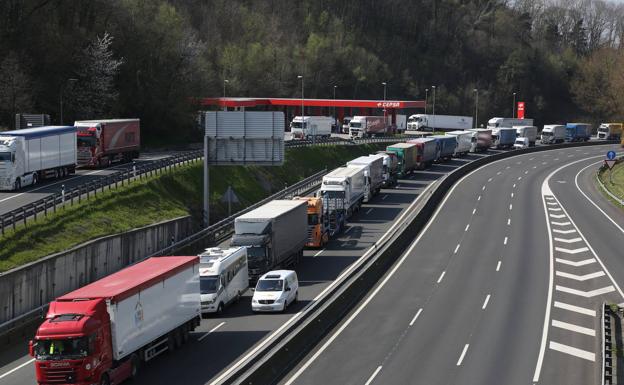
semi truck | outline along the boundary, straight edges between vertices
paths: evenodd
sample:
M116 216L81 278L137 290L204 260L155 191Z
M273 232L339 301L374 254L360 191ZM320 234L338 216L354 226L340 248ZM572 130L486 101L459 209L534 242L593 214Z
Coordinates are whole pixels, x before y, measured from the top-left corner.
M321 248L338 232L339 228L330 228L329 223L329 219L334 215L323 205L323 199L319 197L294 197L295 200L305 201L307 205L308 230L308 238L305 246L309 248Z
M473 132L472 133L471 143L472 142L471 152L475 153L478 152L483 152L488 150L492 145L492 129L471 129L467 131Z
M537 139L537 127L533 126L513 126L516 130L516 137L519 138L526 138L528 139L529 147L531 147L535 146L535 143Z
M566 135L566 125L561 125L554 124L552 125L544 125L541 135L541 143L544 144L561 143L565 141Z
M395 122L394 124L395 128L395 132L400 133L404 133L407 129L407 115L397 114L395 116ZM387 119L391 119L390 115Z
M353 117L347 116L343 118L341 128L341 132L344 134L349 134L349 124Z
M105 167L116 162L126 162L138 157L140 148L140 119L108 119L106 120L94 120L76 121L78 151L77 155L78 165L88 167Z
M385 151L378 151L377 154L383 157L383 187L388 188L396 185L398 180L398 158L395 152Z
M566 142L572 142L589 141L591 134L591 125L587 123L566 123Z
M417 165L417 151L416 144L412 143L397 143L386 147L386 151L394 152L397 156L398 160L398 177L400 178L406 175L416 169Z
M409 117L408 122L408 129L415 131L441 131L464 130L472 128L473 118L469 116L434 115L424 114L414 114Z
M453 156L458 157L467 155L471 151L472 145L472 139L473 133L470 131L451 131L446 133L447 136L454 136L456 140L456 147Z
M383 135L387 133L389 129L385 116L354 116L349 123L349 135L352 137L372 137L378 135Z
M0 190L18 190L22 187L37 184L40 180L58 178L75 173L77 155L76 150L76 128L72 126L45 126L34 128L0 132Z
M29 354L34 357L37 383L43 385L54 384L103 385L118 384L126 379L136 377L141 364L151 360L163 352L176 349L189 339L189 335L200 323L200 287L198 257L176 256L172 257L152 257L62 296L51 302L45 319L29 344Z
M383 157L378 155L370 155L366 156L362 156L347 162L347 167L364 167L365 182L366 184L365 189L365 193L363 201L365 203L369 202L372 198L374 196L378 194L383 184Z
M414 144L416 145L416 168L422 170L428 167L437 159L438 147L437 141L433 138L418 138L407 141L407 143Z
M234 234L230 243L231 247L242 246L247 246L249 279L253 283L263 274L272 270L296 264L302 256L304 247L308 239L307 221L307 206L306 202L295 200L273 200L260 207L237 217L234 223Z
M364 169L359 167L341 167L332 171L324 176L322 182L318 195L323 201L323 206L328 213L328 227L331 232L337 232L341 230L352 214L360 208L364 198L366 185Z
M623 124L621 123L601 123L597 130L597 139L614 140L620 140L622 136Z
M517 136L517 132L515 128L505 127L501 127L495 130L492 130L492 141L493 141L492 145L497 149L501 149L510 148L514 146L515 140Z
M494 130L499 128L504 127L510 128L514 126L533 126L533 119L507 118L499 117L495 117L488 120L487 128Z
M454 136L440 135L434 135L430 137L436 140L438 149L437 148L437 152L436 161L440 162L449 160L453 155L457 146L457 142Z
M319 116L295 116L290 125L291 131L293 138L302 140L314 137L329 138L331 135L332 126L335 122L333 117Z

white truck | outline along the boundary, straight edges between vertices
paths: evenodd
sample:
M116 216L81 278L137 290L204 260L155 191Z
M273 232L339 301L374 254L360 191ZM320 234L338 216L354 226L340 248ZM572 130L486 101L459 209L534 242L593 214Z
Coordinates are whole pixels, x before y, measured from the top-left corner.
M77 154L76 128L72 126L45 126L42 127L0 132L0 190L17 190L24 186L36 184L39 180L62 177L75 173Z
M566 134L566 125L561 125L554 124L552 125L544 125L541 135L541 144L561 143L565 142Z
M472 147L472 143L473 131L451 131L446 133L447 136L452 136L456 137L457 145L453 156L455 157L467 155L471 151Z
M396 132L399 133L404 133L407 129L407 115L398 114L396 115L395 116L395 124ZM391 117L388 118L391 119Z
M273 200L260 207L241 215L235 219L234 227L235 233L230 243L230 247L243 246L247 247L249 277L250 281L256 281L258 277L269 271L296 264L302 256L304 247L308 239L308 229L307 202L300 200Z
M511 128L515 126L533 126L533 119L506 118L500 117L495 117L488 120L487 128L494 130L502 127Z
M378 135L383 135L387 133L391 127L388 124L387 117L381 116L354 116L349 123L349 135L353 138L358 137L362 138L371 137Z
M428 114L416 114L410 116L408 120L408 130L415 131L441 131L462 130L466 130L472 128L473 118L469 116L434 115Z
M290 125L292 135L294 139L299 139L303 140L310 139L313 137L330 138L332 126L335 122L333 117L319 116L295 116Z
M347 167L363 167L364 171L366 187L363 202L366 203L370 201L372 197L379 193L380 190L384 181L383 175L384 167L384 157L380 155L371 155L367 156L362 156L347 162Z
M537 139L537 127L535 126L513 126L516 130L517 136L519 138L526 138L528 139L529 147L531 147L535 146L535 143Z
M247 247L240 247L225 249L215 247L207 249L198 256L200 260L199 268L200 282L200 293L202 313L222 313L225 307L233 302L238 301L249 287L249 280L247 262Z
M322 184L318 194L322 198L324 209L330 213L329 218L329 228L333 231L339 231L354 212L360 209L365 193L366 183L364 169L360 167L340 167L330 172L323 177Z

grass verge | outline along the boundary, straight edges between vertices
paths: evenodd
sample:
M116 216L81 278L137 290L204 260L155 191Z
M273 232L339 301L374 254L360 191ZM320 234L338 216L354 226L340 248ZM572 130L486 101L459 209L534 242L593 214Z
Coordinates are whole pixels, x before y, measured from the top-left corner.
M611 171L611 179L609 175L610 171L606 168L602 168L599 173L598 176L603 184L612 194L616 196L620 199L624 200L624 162L618 162ZM616 202L607 194L603 194L608 198L615 203L619 205L620 204Z

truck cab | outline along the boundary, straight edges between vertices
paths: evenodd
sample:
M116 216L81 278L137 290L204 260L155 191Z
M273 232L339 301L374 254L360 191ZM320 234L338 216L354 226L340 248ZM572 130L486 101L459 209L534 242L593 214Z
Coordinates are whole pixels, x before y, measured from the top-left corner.
M597 130L597 138L607 140L618 140L622 137L623 123L601 123Z
M306 243L306 247L313 248L322 248L329 240L330 236L328 222L328 213L325 211L322 199L318 197L294 197L298 200L302 200L307 202L308 234L308 239Z
M0 136L0 190L7 190L18 189L25 185L32 184L33 175L22 177L25 167L24 163L23 142L22 144L23 138L11 136Z

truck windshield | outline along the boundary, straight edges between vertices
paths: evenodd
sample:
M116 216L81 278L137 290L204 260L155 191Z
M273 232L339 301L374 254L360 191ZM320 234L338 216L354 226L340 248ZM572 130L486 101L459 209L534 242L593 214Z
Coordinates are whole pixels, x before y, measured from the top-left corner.
M608 131L608 127L607 127L602 126L598 128L598 131L602 132L606 132Z
M319 222L319 218L318 214L309 214L308 217L308 225L317 225Z
M96 138L89 136L78 136L77 139L77 146L80 147L94 147L96 144Z
M200 277L200 294L211 294L216 292L218 287L219 277L217 276L204 276Z
M9 152L0 152L0 161L11 161L11 153Z
M358 122L351 122L349 123L350 127L357 128L361 128L362 126L362 124Z
M259 259L265 257L265 248L263 247L248 247L247 250L248 257L250 260L253 259Z
M541 135L544 136L552 136L553 134L552 132L544 131L543 131Z
M75 359L88 356L90 352L89 345L90 338L94 343L94 337L80 337L82 338L63 339L41 340L36 341L34 348L35 350L36 359L41 360L50 360Z
M300 122L292 122L292 128L296 128L298 129L302 128L302 123ZM305 128L305 123L304 126Z
M264 292L269 291L282 291L283 285L283 280L278 280L273 279L269 280L259 280L256 287L256 291Z

